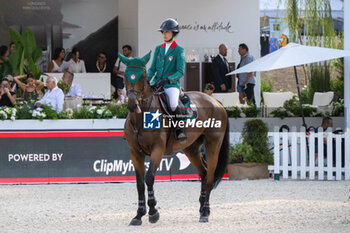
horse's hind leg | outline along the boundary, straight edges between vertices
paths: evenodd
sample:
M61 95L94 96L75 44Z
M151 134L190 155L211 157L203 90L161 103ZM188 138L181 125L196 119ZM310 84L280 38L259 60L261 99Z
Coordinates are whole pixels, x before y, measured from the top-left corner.
M147 203L149 207L149 222L152 223L156 223L159 219L159 213L157 209L155 207L157 203L156 199L154 195L154 190L153 188L155 176L156 171L161 161L163 154L163 150L159 149L155 149L151 154L151 156L149 168L146 174L146 182L148 193L148 201Z
M201 154L201 149L203 141L201 138L196 141L190 146L183 150L189 159L191 163L198 171L199 175L201 178L201 190L199 199L200 205L199 213L200 212L201 213L205 201L206 185L206 164L203 160Z
M137 152L132 152L134 151L130 150L130 154L135 168L137 185L138 195L138 205L137 214L131 221L129 225L139 225L143 224L141 218L146 214L145 193L145 185L144 183L145 179L144 180L145 175L144 160L145 160L144 156Z
M218 157L220 149L221 143L218 143L217 138L216 140L212 139L207 139L205 143L206 150L207 154L207 171L206 178L204 184L202 181L202 190L200 200L203 201L202 207L200 211L201 213L199 222L208 222L208 218L210 214L210 209L209 204L210 194L214 186L214 175L218 160Z

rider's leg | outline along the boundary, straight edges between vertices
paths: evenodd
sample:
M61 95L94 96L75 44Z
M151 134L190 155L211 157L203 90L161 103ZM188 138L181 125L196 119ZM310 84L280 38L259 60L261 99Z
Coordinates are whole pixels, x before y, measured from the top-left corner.
M169 97L170 107L172 111L173 112L174 112L178 105L179 96L180 92L178 88L172 87L170 88L164 88L164 90L168 97Z
M170 107L174 115L176 120L183 120L183 118L181 116L182 114L178 106L178 105L180 90L174 87L172 88L165 88L164 90L168 97L169 97ZM178 126L176 129L176 136L177 140L182 141L186 140L187 138L183 128L182 128Z

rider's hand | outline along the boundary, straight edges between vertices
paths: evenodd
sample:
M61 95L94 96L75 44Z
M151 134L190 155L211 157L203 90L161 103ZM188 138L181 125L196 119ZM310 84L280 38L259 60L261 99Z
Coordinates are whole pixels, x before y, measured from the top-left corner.
M167 78L163 79L162 79L158 81L155 85L156 86L161 87L159 86L163 86L170 83L169 79Z

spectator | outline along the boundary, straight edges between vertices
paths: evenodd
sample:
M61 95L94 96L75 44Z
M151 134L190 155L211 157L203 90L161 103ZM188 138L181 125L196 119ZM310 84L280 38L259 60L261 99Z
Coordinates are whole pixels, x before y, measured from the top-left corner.
M53 59L50 63L49 65L48 72L51 73L62 72L66 71L69 67L70 63L64 61L65 54L65 50L62 48L56 48L54 52Z
M11 54L15 48L15 43L13 42L12 41L9 45L9 55L11 55Z
M79 59L80 57L80 52L77 48L73 48L72 53L72 57L70 61L69 71L72 73L86 73L86 71L85 64L83 60Z
M239 92L239 97L241 105L242 104L244 104L244 99L246 96L247 100L248 105L249 104L253 103L255 104L254 92L255 80L254 73L250 72L251 73L242 73L235 75L238 79L237 91ZM249 54L249 50L246 44L243 43L239 45L238 53L240 54L241 58L240 62L237 67L237 69L246 65L250 63L254 60L254 57Z
M113 96L115 99L118 97L118 90L124 88L124 81L126 66L125 64L121 62L119 58L118 58L115 64L113 69L113 73L111 81L111 83L115 88L116 90ZM131 56L132 51L132 47L129 45L125 45L122 47L122 51L123 55L130 58Z
M36 102L36 107L39 107L44 104L47 105L51 106L53 110L58 111L56 112L61 112L63 107L64 99L64 95L63 91L59 88L57 86L57 80L55 77L49 76L46 80L46 85L48 89L43 97L40 101Z
M68 71L66 71L63 76L62 79L64 82L68 84L69 88L69 92L64 95L67 97L81 97L82 95L82 89L80 85L81 84L73 83L74 75L74 74Z
M214 82L215 86L215 92L220 93L226 93L232 86L232 81L231 77L225 75L230 72L229 67L229 65L225 57L226 55L227 57L227 47L224 43L219 46L219 54L214 58L212 62L213 64Z
M125 87L122 89L118 89L118 97L116 99L116 103L119 104L123 104L127 103L128 97L127 99L126 91Z
M8 80L7 79L3 79L1 83L0 94L0 107L14 107L14 106L16 102L16 93L11 91L10 90L10 84Z
M95 65L90 68L89 72L100 73L110 73L110 66L108 66L107 61L107 56L105 52L100 52Z
M34 74L29 73L28 75L15 76L14 79L15 81L18 85L24 92L23 94L23 98L25 101L36 100L43 96L42 89L44 86L43 82L39 82L41 81L35 79L33 75ZM23 83L20 79L25 78L25 76L27 80L27 84Z
M10 85L10 88L12 92L16 92L17 85L16 84L14 81L14 77L11 75L9 74L4 77L4 78L8 80Z
M2 58L3 59L8 59L9 55L9 51L7 46L6 45L2 45L1 47L0 45L0 56L2 59L0 59L0 63L3 63Z
M209 94L207 95L211 96L215 89L214 85L210 83L207 83L205 86L205 88L204 93Z
M0 45L0 78L2 78L6 76L7 75L12 75L12 67L9 61L8 56L9 58L9 54L8 47L6 45L2 45L1 47Z

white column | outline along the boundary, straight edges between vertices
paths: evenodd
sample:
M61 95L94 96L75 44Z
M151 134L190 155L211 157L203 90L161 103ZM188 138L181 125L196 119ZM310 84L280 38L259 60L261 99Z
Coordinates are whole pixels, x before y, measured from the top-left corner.
M259 107L260 107L261 97L260 93L261 91L261 85L260 78L261 80L260 72L256 72L256 82L254 90L254 95L256 102L256 106Z
M350 89L350 57L346 57L344 60L344 98L345 118L345 125L348 131L349 129L350 131L350 91L346 91ZM350 1L346 0L348 1L344 1L344 49L346 50L350 50Z
M345 140L345 178L346 180L350 180L350 150L349 146L350 138L350 102L350 91L346 91L350 89L350 57L346 57L344 60L344 96L345 118L345 126L347 131L346 133L347 137ZM346 50L350 50L350 1L348 0L344 0L344 49Z

